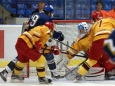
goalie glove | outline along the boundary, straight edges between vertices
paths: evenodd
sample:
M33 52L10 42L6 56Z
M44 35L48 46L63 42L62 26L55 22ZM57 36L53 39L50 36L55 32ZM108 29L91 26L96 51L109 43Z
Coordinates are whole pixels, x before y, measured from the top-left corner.
M51 49L50 53L54 53L52 54L56 55L60 54L61 51L58 46L53 45L52 47L51 45Z

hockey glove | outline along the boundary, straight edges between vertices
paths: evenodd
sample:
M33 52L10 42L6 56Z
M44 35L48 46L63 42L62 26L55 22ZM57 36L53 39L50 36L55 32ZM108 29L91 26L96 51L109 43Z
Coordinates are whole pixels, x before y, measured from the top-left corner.
M58 39L59 41L63 41L64 40L64 36L61 31L56 32L58 31L54 31L53 37L54 39Z
M51 46L51 52L49 53L54 53L52 54L56 55L60 54L61 50L57 47L59 46L52 45L54 46Z
M35 47L37 51L41 49L42 49L42 44L40 40L35 43Z

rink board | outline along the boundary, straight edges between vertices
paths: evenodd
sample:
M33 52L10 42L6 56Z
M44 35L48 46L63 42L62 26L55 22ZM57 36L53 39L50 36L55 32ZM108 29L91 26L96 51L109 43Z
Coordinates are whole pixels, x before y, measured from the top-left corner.
M70 66L75 66L79 64L83 61L83 59L79 60L73 60L75 59L71 60L69 64L67 65ZM0 68L4 68L10 61L0 61ZM30 61L30 67L35 67L36 66L36 62Z

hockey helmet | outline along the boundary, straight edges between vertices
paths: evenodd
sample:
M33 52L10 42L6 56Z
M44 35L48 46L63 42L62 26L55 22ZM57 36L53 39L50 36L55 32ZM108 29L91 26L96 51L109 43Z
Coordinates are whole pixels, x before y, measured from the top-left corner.
M78 29L78 37L81 38L83 37L89 32L90 28L89 28L87 23L85 22L81 22L80 24L79 22Z
M82 22L80 23L79 23L78 27L79 31L81 29L85 31L83 32L88 32L89 31L88 24L86 22Z
M54 9L52 5L46 5L43 10L48 13L49 12L53 13Z
M51 31L55 30L54 29L54 24L51 22L46 22L44 25L48 27L50 30Z

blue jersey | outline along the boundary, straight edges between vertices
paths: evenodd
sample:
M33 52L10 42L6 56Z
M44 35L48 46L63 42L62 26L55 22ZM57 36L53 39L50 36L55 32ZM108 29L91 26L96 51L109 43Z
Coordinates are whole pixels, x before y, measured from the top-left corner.
M44 25L45 23L45 22L49 21L47 22L52 22L52 21L51 17L44 13L42 13L36 12L38 13L33 14L30 19L29 22L29 30L35 27L40 25Z
M115 29L107 39L105 39L104 44L104 49L106 53L110 56L113 61L115 61Z

